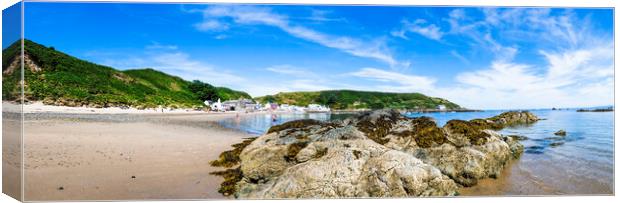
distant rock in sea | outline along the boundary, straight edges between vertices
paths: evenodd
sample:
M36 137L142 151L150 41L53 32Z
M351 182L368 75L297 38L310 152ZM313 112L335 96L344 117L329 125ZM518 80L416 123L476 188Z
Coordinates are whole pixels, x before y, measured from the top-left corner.
M507 112L491 118L467 121L459 120L451 120L442 128L438 127L433 119L428 117L408 118L394 110L379 110L361 114L343 121L323 122L312 120L299 120L272 127L265 135L234 145L235 149L222 153L219 160L212 161L212 165L232 167L236 168L213 173L226 178L219 191L224 194L233 194L238 198L260 199L267 198L334 198L357 197L456 196L458 187L475 185L479 179L501 176L500 172L510 160L519 158L525 148L518 141L519 137L503 136L495 131L509 125L534 123L539 118L528 112Z
M614 112L613 107L607 107L609 108L605 108L589 109L578 109L577 112Z
M556 132L555 131L554 135L561 136L566 136L566 134L567 134L565 130L560 130Z

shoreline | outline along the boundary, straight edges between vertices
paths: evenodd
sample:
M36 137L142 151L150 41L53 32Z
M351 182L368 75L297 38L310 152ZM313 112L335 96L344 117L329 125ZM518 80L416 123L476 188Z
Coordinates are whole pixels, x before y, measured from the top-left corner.
M224 112L210 111L206 111L191 109L185 109L181 108L177 109L166 108L144 109L139 109L132 107L125 108L115 107L96 108L92 107L82 107L60 106L50 105L44 104L40 101L23 104L23 113L57 113L68 114L72 113L81 114L232 114L247 113L244 111L230 111ZM446 112L480 112L484 110L464 109L448 109L444 110L434 109L421 109L419 110L399 110L404 113L423 113ZM341 110L333 110L330 112L303 112L306 113L325 113L342 114L366 112L371 111L370 109L345 109ZM278 114L285 113L295 113L297 112L277 111L250 111L249 113L274 113ZM3 101L2 106L19 107L20 105L13 102ZM4 108L5 111L8 108Z

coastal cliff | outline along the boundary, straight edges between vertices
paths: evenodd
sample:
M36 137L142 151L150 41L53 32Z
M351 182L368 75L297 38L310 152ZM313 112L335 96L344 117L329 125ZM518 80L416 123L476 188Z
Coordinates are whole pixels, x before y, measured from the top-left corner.
M467 121L459 120L452 120L442 127L438 127L433 119L426 117L411 118L405 117L395 110L378 110L361 114L343 121L323 122L312 120L299 120L272 127L265 135L233 145L233 150L223 152L218 159L210 163L215 166L224 166L232 169L213 173L225 177L220 189L221 193L239 198L261 199L266 198L315 198L370 197L435 196L456 196L458 187L475 185L479 179L499 177L501 171L510 160L519 158L524 147L512 137L505 137L494 131L509 125L534 123L539 119L529 112L507 112L491 118Z

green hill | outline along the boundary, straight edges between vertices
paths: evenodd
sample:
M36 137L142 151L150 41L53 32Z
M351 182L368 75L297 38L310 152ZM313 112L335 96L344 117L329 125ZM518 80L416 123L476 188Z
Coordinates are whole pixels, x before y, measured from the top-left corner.
M341 110L362 109L378 109L383 108L406 109L436 109L439 105L443 105L448 109L462 109L459 105L453 103L447 100L439 98L429 97L419 93L397 93L375 92L364 91L342 90L330 90L328 91L306 92L295 92L279 93L275 95L270 95L256 98L254 99L263 102L275 102L283 104L288 104L301 106L305 106L312 103L326 105L333 109Z
M195 107L202 106L203 99L214 99L221 98L223 100L252 97L246 93L222 87L214 87L208 84L197 81L192 82L151 69L128 70L122 71L109 67L96 64L76 58L55 50L53 47L47 47L28 40L24 40L25 62L24 75L25 81L25 99L33 101L42 101L47 104L74 106L80 106L84 105L95 107L120 106L131 106L143 108L162 106L173 107ZM15 100L19 95L18 83L20 75L18 70L19 58L19 44L17 42L3 50L3 85L2 90L3 100ZM201 92L213 92L206 95ZM194 84L194 89L189 88Z

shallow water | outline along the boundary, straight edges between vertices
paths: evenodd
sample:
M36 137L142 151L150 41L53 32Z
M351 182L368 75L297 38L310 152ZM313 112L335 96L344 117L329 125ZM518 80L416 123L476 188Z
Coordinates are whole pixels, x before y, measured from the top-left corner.
M614 157L613 112L576 112L572 110L555 111L547 110L532 110L538 117L546 119L539 121L532 125L508 127L500 131L503 135L511 135L516 134L525 136L530 139L521 142L525 145L525 151L521 158L509 165L498 179L483 180L476 186L469 188L464 188L460 191L461 195L565 195L592 194L613 194L614 173ZM277 114L274 122L271 114L257 115L225 120L221 122L223 126L242 130L257 135L263 134L270 126L292 120L303 119L332 120L345 118L351 115L341 114L316 113L318 114ZM470 120L476 118L488 118L499 114L503 111L486 111L482 112L436 113L419 113L405 114L409 117L428 116L434 118L440 126L452 119ZM557 136L553 133L561 129L567 132L567 136Z

